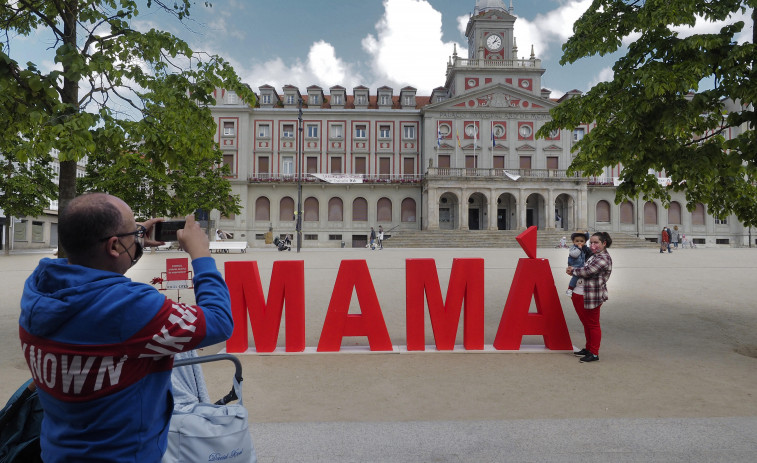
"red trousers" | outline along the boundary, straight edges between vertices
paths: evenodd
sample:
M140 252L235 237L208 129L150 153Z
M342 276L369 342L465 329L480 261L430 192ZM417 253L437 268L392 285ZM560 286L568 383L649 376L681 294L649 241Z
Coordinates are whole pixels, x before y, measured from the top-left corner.
M600 314L601 304L594 309L584 309L584 299L583 295L573 293L571 298L576 312L583 325L585 334L586 342L585 348L593 354L598 355L601 339Z

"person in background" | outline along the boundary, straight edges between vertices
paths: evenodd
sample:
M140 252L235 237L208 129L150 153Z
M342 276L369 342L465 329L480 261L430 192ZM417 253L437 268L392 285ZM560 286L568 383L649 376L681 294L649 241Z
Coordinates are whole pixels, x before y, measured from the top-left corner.
M369 247L371 250L375 250L376 233L373 227L371 227L370 230L370 238Z
M573 276L578 276L579 280L573 292L571 297L574 308L584 328L586 343L584 348L574 353L579 356L582 363L598 361L601 338L600 310L604 302L609 298L606 284L610 277L612 270L612 260L607 249L612 245L612 240L609 234L605 232L596 232L590 238L589 244L592 254L582 268L567 267L566 274Z
M177 239L192 260L196 305L192 306L170 300L151 285L130 280L124 274L139 261L144 247L164 244L147 238L157 218L137 223L130 207L119 198L101 192L75 197L61 212L59 218L59 239L68 259L42 259L25 284L22 296L19 332L22 351L37 387L44 414L40 436L41 456L46 463L95 461L110 462L160 462L166 449L169 424L173 409L171 374L175 354L225 341L233 331L229 291L210 254L208 238L192 215L186 217L185 228L177 232Z
M583 267L586 261L591 255L591 251L586 244L587 238L585 234L580 232L576 232L571 235L572 244L569 249L568 266L575 268ZM573 276L570 281L568 290L566 292L567 296L571 296L578 280L578 276Z
M378 242L379 249L381 250L383 249L384 231L382 225L379 225L377 238Z
M670 238L674 249L678 249L679 239L680 234L678 226L676 226L678 225L674 226L672 231L670 232L671 234Z
M660 253L664 253L666 249L669 253L670 252L669 245L670 241L670 237L666 228L664 227L663 226L661 233L661 242Z

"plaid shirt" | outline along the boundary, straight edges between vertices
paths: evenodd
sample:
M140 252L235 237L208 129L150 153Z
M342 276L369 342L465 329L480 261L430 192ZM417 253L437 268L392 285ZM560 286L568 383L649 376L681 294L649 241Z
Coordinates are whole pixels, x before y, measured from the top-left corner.
M612 260L607 250L594 254L588 259L583 268L573 268L573 274L584 279L584 309L592 309L599 306L608 299L608 295L606 283L610 276L612 269Z

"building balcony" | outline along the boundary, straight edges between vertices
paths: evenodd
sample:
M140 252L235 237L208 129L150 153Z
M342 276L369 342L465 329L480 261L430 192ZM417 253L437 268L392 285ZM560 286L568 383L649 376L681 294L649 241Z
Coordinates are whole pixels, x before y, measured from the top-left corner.
M552 169L513 169L491 168L453 168L437 167L435 168L429 168L426 174L426 178L433 178L437 179L441 178L456 179L464 178L499 179L509 179L514 180L518 178L537 179L577 179L582 177L579 173L568 175L566 170Z
M447 76L452 68L479 69L521 69L525 68L532 69L541 69L541 59L515 59L501 60L479 59L467 59L458 57L454 57L451 63L448 63Z
M325 181L318 178L311 173L306 173L302 175L301 183L310 183L365 184L418 184L422 181L423 176L419 174L413 174L407 175L403 174L332 174L322 173L330 177L335 181ZM251 175L248 179L248 183L263 183L267 184L282 183L288 184L297 183L298 179L296 174L282 174L257 174ZM344 175L345 181L339 181L339 175Z

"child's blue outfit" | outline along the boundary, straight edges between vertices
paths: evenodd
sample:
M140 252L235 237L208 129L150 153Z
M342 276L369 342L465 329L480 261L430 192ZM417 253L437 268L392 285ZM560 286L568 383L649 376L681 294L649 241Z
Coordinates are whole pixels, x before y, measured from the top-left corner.
M591 255L591 251L589 247L585 245L581 248L580 248L574 244L569 247L568 266L575 268L582 268L587 260ZM572 290L576 285L579 277L575 275L570 278L569 289Z

